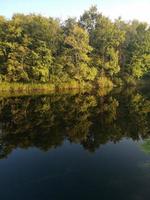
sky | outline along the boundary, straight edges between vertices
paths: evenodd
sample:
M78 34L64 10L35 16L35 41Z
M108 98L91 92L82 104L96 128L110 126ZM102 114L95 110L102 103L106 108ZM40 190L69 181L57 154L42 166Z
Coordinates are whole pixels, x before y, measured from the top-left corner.
M78 17L86 10L92 5L97 5L98 8L100 12L109 17L112 19L116 19L120 16L125 20L127 21L135 19L148 22L150 25L150 0L0 0L0 15L2 15L8 18L9 18L15 13L23 13L27 14L30 13L34 13L41 14L45 16L59 17L63 20L67 18L68 17Z

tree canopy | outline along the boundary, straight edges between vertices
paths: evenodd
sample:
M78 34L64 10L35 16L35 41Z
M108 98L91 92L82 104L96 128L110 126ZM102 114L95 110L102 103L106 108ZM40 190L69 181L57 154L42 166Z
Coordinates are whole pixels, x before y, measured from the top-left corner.
M96 6L92 6L88 11L85 11L79 20L73 18L69 18L64 22L58 19L44 17L40 15L30 14L31 15L15 14L10 20L0 15L0 81L15 82L36 82L60 84L75 81L79 83L94 83L103 77L115 83L120 79L128 83L133 80L141 79L149 74L150 66L150 28L148 24L134 20L135 21L126 22L119 18L114 21L112 21L97 10Z

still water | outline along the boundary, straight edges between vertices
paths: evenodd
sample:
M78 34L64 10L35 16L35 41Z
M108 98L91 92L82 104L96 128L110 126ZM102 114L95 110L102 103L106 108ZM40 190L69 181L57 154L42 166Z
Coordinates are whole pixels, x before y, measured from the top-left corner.
M26 96L15 96L11 97L5 96L0 96L0 200L7 200L81 200L101 200L150 200L150 96L150 92L149 88L142 88L140 89L130 88L128 89L115 89L114 91L74 92L68 92L57 94Z

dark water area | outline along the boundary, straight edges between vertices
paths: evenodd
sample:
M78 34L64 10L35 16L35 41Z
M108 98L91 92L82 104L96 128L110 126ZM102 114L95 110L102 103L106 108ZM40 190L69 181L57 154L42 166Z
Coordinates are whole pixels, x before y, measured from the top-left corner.
M150 200L150 92L149 87L138 88L116 89L112 91L75 92L62 93L58 94L27 96L0 97L0 199L5 200L57 200L61 199L82 200L95 200L99 199L106 200Z

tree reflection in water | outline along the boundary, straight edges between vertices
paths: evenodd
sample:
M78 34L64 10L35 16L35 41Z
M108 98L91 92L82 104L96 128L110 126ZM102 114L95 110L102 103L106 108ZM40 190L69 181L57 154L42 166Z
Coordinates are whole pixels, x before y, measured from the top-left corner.
M110 142L108 141L116 142L120 141L123 137L131 138L134 140L138 140L141 138L148 138L150 134L150 101L147 94L141 92L131 88L127 90L122 90L106 91L86 93L64 94L56 94L36 96L12 97L1 97L0 101L0 157L3 158L10 154L13 149L18 148L23 148L36 147L42 150L46 151L52 148L55 148L63 144L64 141L67 140L73 143L79 143L86 149L93 152L103 144Z

